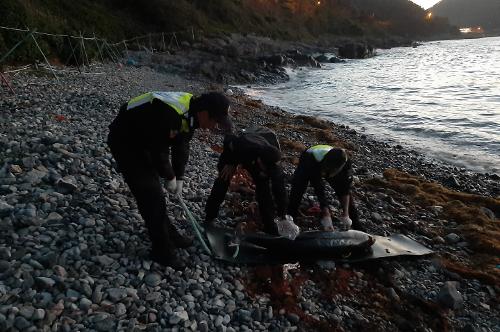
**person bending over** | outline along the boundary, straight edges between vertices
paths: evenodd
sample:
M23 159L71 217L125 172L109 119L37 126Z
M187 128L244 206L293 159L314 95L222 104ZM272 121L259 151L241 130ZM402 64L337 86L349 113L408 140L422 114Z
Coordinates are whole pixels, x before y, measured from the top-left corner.
M334 190L341 204L342 209L342 213L339 219L343 229L348 229L352 225L353 229L362 230L359 220L358 213L350 191L352 182L352 167L351 162L345 150L327 145L316 145L303 152L293 176L288 213L295 219L297 216L300 203L309 183L313 186L316 195L319 201L321 210L321 223L324 230L333 231L332 219L325 193L325 179Z
M217 216L228 189L232 177L235 173L238 165L240 165L249 172L255 184L255 194L265 232L273 235L277 235L277 229L273 219L277 216L283 220L285 217L287 198L284 181L284 175L279 164L281 154L278 142L273 132L264 128L255 128L238 135L226 135L224 142L223 151L219 158L218 167L219 174L214 183L205 208L206 216L205 224L212 224Z
M219 126L226 130L232 129L228 114L230 102L222 93L210 92L197 96L184 92L161 92L149 92L132 99L121 107L119 113L109 127L108 144L118 168L136 200L139 211L144 220L152 244L151 257L154 262L180 269L183 265L174 252L175 247L186 247L191 245L191 240L180 235L167 215L165 198L160 179L165 179L167 188L178 195L182 195L183 177L185 168L189 155L189 143L196 128L214 129ZM170 160L170 151L172 155L172 164Z

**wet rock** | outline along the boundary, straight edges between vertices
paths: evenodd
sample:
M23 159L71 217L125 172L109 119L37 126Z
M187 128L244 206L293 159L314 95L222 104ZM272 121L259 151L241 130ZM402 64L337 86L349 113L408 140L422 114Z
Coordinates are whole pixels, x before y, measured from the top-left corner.
M329 58L326 55L322 54L320 55L315 57L314 59L319 62L322 63L329 62Z
M485 207L481 207L481 211L492 220L495 220L496 218L495 213L489 209ZM1 211L0 213L1 215Z
M115 310L114 312L117 317L122 316L126 314L127 313L127 309L124 303L118 303L115 308Z
M151 287L155 287L159 285L161 283L162 279L160 275L156 273L151 273L147 275L144 280L147 285Z
M32 185L33 186L37 185L41 183L43 178L48 174L48 172L42 171L35 169L31 171L30 171L23 177L24 181Z
M30 306L23 306L25 307L21 307L19 311L19 314L28 320L30 320L34 314L35 310L36 309Z
M1 313L0 314L0 330L5 331L8 329L8 324L7 317Z
M9 215L14 209L14 207L4 201L0 201L0 217L4 217Z
M365 58L370 57L374 55L374 50L372 46L363 43L349 42L345 44L338 47L339 56L344 58L355 59Z
M10 262L5 260L1 260L0 263L0 273L4 273L10 269L11 268L11 264Z
M106 332L108 331L112 331L115 329L116 323L114 319L110 317L97 322L94 324L94 328L98 331Z
M56 188L59 193L64 194L69 194L74 192L78 188L77 183L77 182L74 176L66 176L62 178L61 178L56 181Z
M6 259L6 260L11 258L11 252L10 248L4 247L0 247L0 259Z
M450 175L444 182L445 184L453 188L458 188L460 187L460 183L455 175Z
M91 307L92 305L92 301L86 298L82 298L79 303L79 307L82 311L86 313Z
M32 320L35 321L43 320L45 317L46 313L44 309L42 308L38 308L37 310L36 308L32 316Z
M45 220L47 222L57 222L62 220L63 218L59 213L55 212L51 212L47 217Z
M51 288L55 285L56 281L51 278L43 277L36 277L35 280L36 285L41 288L44 289L51 290Z
M31 324L26 318L19 316L18 316L15 318L14 325L17 329L21 331L26 329L30 327L31 325Z
M266 62L266 63L271 65L274 66L281 66L285 64L285 57L282 55L278 54L267 57L264 57L260 58L261 60Z
M208 332L209 330L208 323L206 321L202 321L198 323L198 328L200 332Z
M396 292L394 288L389 288L387 291L390 298L397 302L401 301L399 296Z
M433 242L437 244L444 244L446 243L445 239L440 236L437 236L433 238Z
M300 320L300 318L297 314L293 313L289 313L288 315L287 313L287 317L290 322L294 324L298 324Z
M112 264L114 261L115 260L106 255L96 256L96 261L100 264L104 266L108 266Z
M374 222L380 223L383 222L383 218L382 217L379 213L375 212L374 211L371 215L372 218Z
M459 242L461 238L457 234L453 233L449 233L449 234L445 236L445 238L446 242L454 244Z
M188 320L189 318L188 313L184 310L174 311L173 313L169 318L169 323L175 325Z
M127 297L127 291L126 289L116 288L112 288L107 290L108 296L111 301L116 303L117 302Z
M237 316L240 321L244 323L247 323L252 321L252 314L249 310L241 309L237 312Z
M262 312L260 308L255 308L252 313L252 317L254 321L262 321Z
M468 325L467 323L461 331L462 332L479 332L482 330L478 327L474 326L474 325L469 323Z
M13 164L12 166L11 164L9 170L14 174L19 174L23 172L23 168L22 170L21 166Z
M448 308L455 310L461 308L463 305L463 298L456 288L456 282L447 281L441 289L438 296L438 301L443 305Z

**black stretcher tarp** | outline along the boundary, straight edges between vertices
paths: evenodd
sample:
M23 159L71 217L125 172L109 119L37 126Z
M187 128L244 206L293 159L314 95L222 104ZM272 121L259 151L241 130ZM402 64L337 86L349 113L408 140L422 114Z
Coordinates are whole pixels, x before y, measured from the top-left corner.
M302 233L293 241L283 237L273 236L262 233L236 234L233 229L217 227L212 226L205 229L214 257L231 263L256 264L307 262L327 261L350 262L356 262L398 256L419 256L431 254L431 250L404 235L398 234L387 237L377 236L354 230L342 232L307 231Z

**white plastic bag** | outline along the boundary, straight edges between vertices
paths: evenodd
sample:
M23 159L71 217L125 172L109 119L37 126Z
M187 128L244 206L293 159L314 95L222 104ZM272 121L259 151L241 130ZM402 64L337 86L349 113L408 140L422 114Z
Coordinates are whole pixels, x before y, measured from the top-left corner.
M300 228L293 222L293 218L291 216L287 215L286 215L284 219L276 218L274 220L277 226L279 235L287 238L291 240L295 240L295 238L299 235L300 231Z

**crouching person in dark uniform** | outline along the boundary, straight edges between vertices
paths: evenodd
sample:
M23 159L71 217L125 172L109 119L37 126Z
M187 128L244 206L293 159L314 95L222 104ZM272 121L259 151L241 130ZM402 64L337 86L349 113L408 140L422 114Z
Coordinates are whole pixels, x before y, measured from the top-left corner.
M341 229L347 229L351 227L358 230L363 230L360 224L357 210L350 191L352 180L352 169L351 162L345 150L325 145L316 145L303 152L296 170L293 176L288 213L294 218L296 218L301 201L309 183L313 186L316 195L319 201L321 210L321 223L324 230L333 230L332 220L325 193L325 187L324 180L326 180L334 190L341 204L342 210L342 215L338 218L341 224Z
M281 218L285 217L287 198L284 181L284 175L279 164L281 154L278 142L274 133L264 128L250 130L238 136L230 135L225 136L223 151L219 159L218 165L219 175L215 181L206 205L206 224L210 226L218 215L220 206L223 202L232 178L239 164L249 172L255 184L255 195L265 232L276 236L277 230L273 219L277 216Z
M197 96L183 92L150 92L134 98L120 108L119 113L109 127L108 144L118 167L137 202L139 211L145 222L152 245L151 260L177 269L183 266L174 252L175 247L186 247L191 245L192 240L179 234L167 215L165 198L160 178L165 179L167 188L180 196L182 192L183 176L189 154L189 143L196 128L214 129L217 125L229 131L232 126L228 116L229 101L223 94L212 92ZM170 151L172 155L172 163L170 163Z

